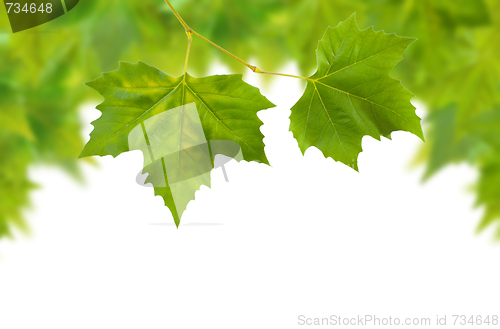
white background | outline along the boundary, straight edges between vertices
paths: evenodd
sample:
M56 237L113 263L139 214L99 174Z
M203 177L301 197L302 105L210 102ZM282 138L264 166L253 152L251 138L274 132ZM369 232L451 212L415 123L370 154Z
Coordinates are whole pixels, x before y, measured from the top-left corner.
M272 167L254 163L230 163L226 165L230 183L225 183L220 168L212 172L212 188L202 187L184 214L180 228L176 229L169 211L150 188L137 185L135 179L142 166L142 155L137 152L98 159L99 168L84 165L86 182L83 186L55 168L37 167L32 170L32 177L44 187L33 193L34 210L26 212L33 232L29 237L20 235L13 241L0 241L0 328L7 329L215 328L297 328L299 314L309 317L348 316L372 314L382 317L432 317L456 314L483 315L500 314L500 247L492 242L491 234L473 235L483 210L473 209L474 196L466 192L467 186L475 181L476 172L466 166L450 167L424 186L420 182L423 169L409 170L409 163L423 142L409 133L395 132L392 141L365 138L359 162L360 173L330 159L325 159L317 149L310 148L303 157L288 128L290 108L300 97L303 87L298 80L277 77L269 88L255 75L247 75L244 80L259 87L277 107L260 113L266 151ZM89 122L100 115L91 105L83 110L87 137L92 128ZM294 66L287 66L282 72L294 73ZM225 73L225 68L218 66L213 72Z

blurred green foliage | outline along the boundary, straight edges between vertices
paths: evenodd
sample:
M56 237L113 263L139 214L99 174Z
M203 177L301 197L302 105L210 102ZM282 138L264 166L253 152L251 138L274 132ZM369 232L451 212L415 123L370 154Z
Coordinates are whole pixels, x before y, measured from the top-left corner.
M373 25L376 29L419 39L405 52L405 59L392 71L392 76L403 81L429 108L427 142L418 156L419 162L427 165L426 178L430 177L448 164L467 162L479 168L479 180L476 187L478 205L485 206L485 215L479 229L495 224L500 238L500 0L258 0L246 1L224 0L171 0L174 6L192 28L247 61L254 58L262 70L278 70L289 60L297 61L303 75L308 76L316 69L315 49L327 26L335 26L355 12L361 29ZM8 236L14 226L25 230L21 209L29 203L28 192L36 186L28 177L28 166L39 163L55 164L78 176L77 156L83 146L78 115L79 104L96 96L83 83L99 76L101 72L115 70L119 61L135 62L142 60L173 76L181 76L187 40L183 29L162 0L106 0L82 0L73 10L58 19L32 29L12 34L4 7L0 5L0 236ZM194 40L189 71L202 76L216 57L236 72L243 72L246 68L200 40Z

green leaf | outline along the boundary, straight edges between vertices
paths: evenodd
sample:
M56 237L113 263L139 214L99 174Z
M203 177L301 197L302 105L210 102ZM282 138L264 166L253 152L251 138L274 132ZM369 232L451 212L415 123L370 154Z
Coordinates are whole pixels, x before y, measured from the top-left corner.
M194 198L194 193L202 184L209 185L209 177L205 175L212 168L214 154L209 147L213 141L232 141L241 145L242 159L269 164L264 152L263 136L260 131L261 121L257 116L257 112L274 106L255 88L242 81L241 75L223 75L200 78L193 78L187 74L177 78L171 77L156 69L142 62L135 64L121 62L117 70L104 74L99 78L86 84L105 96L105 101L96 107L103 113L101 117L92 123L95 128L80 157L96 155L102 156L111 155L115 157L124 152L132 150L142 150L145 158L145 172L149 173L148 181L155 186L155 193L163 197L167 206L171 209L177 226L188 201Z
M475 116L470 118L466 124L457 124L457 107L452 105L443 109L435 110L428 116L427 120L431 125L432 129L429 130L429 135L431 142L426 145L429 153L425 155L428 159L427 169L424 178L429 178L450 163L456 163L464 161L474 165L480 164L485 159L500 153L500 137L498 133L500 125L500 108L489 111L485 111Z
M427 132L428 142L418 156L416 162L420 161L423 156L428 161L423 179L427 180L449 163L461 160L460 157L464 156L463 144L458 141L456 120L457 112L456 106L452 105L432 112L427 116L426 121L432 128Z
M500 193L500 158L497 153L480 166L480 177L477 186L478 197L477 200L477 205L485 208L483 217L478 227L478 231L480 232L491 226L496 224L496 238L500 240L500 201L499 197Z
M479 232L496 224L496 235L500 238L500 186L500 137L499 133L500 121L500 107L481 113L470 119L466 125L456 125L457 106L450 106L443 109L433 111L427 120L433 125L428 135L431 142L426 147L428 162L424 179L429 178L450 163L458 163L464 161L479 168L479 177L475 189L477 193L476 205L484 207L484 213L483 218L478 228Z
M305 93L292 108L290 129L297 140L302 153L311 146L317 146L326 157L331 157L357 170L357 157L362 150L361 143L363 136L370 136L378 140L383 136L389 138L393 131L401 130L411 132L423 139L423 134L420 124L420 119L415 113L415 108L409 101L414 95L404 88L399 81L389 77L389 72L401 60L403 52L414 39L375 31L371 29L360 30L356 25L355 14L334 28L328 28L317 49L318 71L308 80Z
M476 0L472 1L468 0L442 0L431 2L437 11L449 25L459 25L478 26L490 24L490 18L486 4L483 0Z
M31 160L31 155L29 152L29 142L21 136L16 136L10 133L0 130L0 161L1 165L0 170L0 238L11 235L14 228L25 232L28 231L25 221L22 215L22 209L29 206L29 192L37 186L27 177L26 173Z

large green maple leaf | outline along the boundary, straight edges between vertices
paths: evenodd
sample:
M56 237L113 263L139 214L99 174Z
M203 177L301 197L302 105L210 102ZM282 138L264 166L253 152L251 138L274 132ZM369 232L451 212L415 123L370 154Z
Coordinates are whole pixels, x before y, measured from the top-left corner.
M415 113L415 108L409 101L414 95L403 87L399 81L391 78L388 73L402 58L402 53L415 39L375 31L371 29L360 30L356 24L355 15L352 16L334 28L328 28L317 49L318 71L308 79L307 86L304 94L292 109L290 129L297 140L302 153L311 146L317 146L325 155L352 167L357 170L357 157L362 150L361 141L364 136L370 136L378 140L383 136L389 138L393 131L401 130L411 132L423 139L423 134L420 123L420 119Z
M181 216L189 201L194 199L194 193L202 185L209 185L209 171L213 168L215 154L231 153L235 142L241 147L242 159L269 164L264 152L263 136L260 130L262 123L256 112L275 106L255 88L242 81L241 75L221 75L202 78L194 78L186 74L176 79L142 62L135 64L121 62L117 70L107 73L87 84L105 97L105 101L96 107L103 115L93 123L95 128L80 157L111 155L115 157L124 152L135 150L143 150L145 162L144 172L150 173L146 183L152 183L155 188L155 193L163 197L166 205L171 209L175 222L179 226ZM234 143L228 146L219 147L223 141ZM214 144L219 146L217 150L213 149Z

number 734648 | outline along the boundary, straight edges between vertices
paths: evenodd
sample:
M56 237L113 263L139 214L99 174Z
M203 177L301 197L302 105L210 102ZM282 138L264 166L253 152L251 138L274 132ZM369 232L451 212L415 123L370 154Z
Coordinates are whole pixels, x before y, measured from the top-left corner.
M6 3L7 9L7 13L13 12L14 13L22 13L20 12L29 13L52 13L52 3L45 3L40 4L37 8L37 4L33 3L30 4L26 3L23 5L19 3Z

